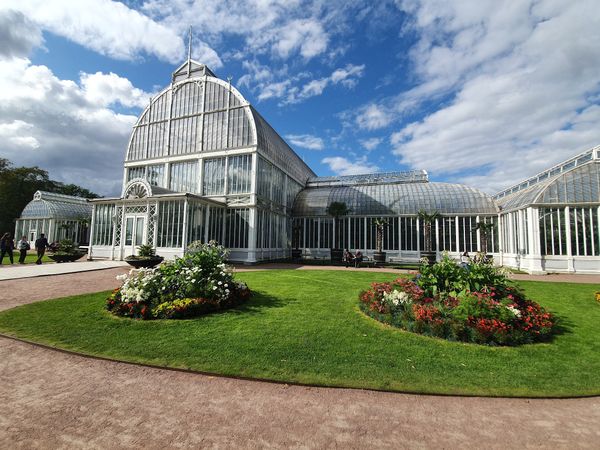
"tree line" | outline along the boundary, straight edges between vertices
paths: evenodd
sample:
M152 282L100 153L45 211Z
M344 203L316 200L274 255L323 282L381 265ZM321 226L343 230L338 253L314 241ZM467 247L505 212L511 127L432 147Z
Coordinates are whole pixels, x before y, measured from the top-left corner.
M14 167L9 160L0 157L0 234L6 232L14 233L15 223L24 208L32 199L35 192L39 190L87 198L100 198L97 194L87 189L74 184L67 184L50 179L47 171L36 166L32 167Z

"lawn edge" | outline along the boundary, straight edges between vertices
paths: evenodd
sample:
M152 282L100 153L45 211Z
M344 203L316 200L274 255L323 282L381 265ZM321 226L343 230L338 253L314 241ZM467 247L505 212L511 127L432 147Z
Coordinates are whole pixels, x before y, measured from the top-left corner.
M131 361L75 351L26 339L0 332L0 337L44 349L69 355L101 361L162 370L235 380L265 383L279 385L305 387L373 392L382 392L396 394L438 397L473 398L523 399L530 400L558 400L599 398L600 394L588 394L561 396L520 396L472 394L438 393L385 389L352 387L276 380L267 378L238 376L198 370Z

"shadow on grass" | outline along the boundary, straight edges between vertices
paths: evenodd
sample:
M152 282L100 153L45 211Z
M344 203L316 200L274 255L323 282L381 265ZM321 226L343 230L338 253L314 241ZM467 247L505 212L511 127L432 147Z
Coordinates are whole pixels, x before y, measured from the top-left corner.
M555 320L555 324L553 332L545 342L552 342L559 336L566 334L572 334L574 329L576 326L573 321L564 316L553 313Z
M281 308L295 302L294 299L279 298L260 291L252 291L252 296L247 302L230 309L221 312L227 312L235 314L261 314L264 310L272 308Z

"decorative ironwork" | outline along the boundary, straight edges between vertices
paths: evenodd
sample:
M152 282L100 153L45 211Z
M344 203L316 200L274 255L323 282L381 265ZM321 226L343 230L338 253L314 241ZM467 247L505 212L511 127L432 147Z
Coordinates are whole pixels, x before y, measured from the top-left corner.
M228 197L227 200L227 204L230 205L243 205L250 204L251 202L251 197L249 196L240 196L236 197Z
M152 190L150 184L146 180L140 179L133 179L126 185L124 191L123 198L128 199L139 199L146 198L152 195Z
M123 207L118 205L115 209L115 215L114 213L115 223L115 247L116 247L120 246L121 242L121 236L122 232L121 228L122 222L122 213Z
M156 226L157 208L157 204L151 203L148 208L147 229L147 244L153 246L155 245Z
M125 214L146 214L148 209L146 205L132 205L130 206L126 206L125 209Z

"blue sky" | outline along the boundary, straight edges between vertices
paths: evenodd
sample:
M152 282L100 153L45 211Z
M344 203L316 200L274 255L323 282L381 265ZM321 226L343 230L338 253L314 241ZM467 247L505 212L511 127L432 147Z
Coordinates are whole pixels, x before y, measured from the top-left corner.
M302 1L297 0L209 1L177 0L126 1L10 0L0 5L0 154L18 165L37 165L48 170L53 178L82 185L107 196L120 191L123 158L133 122L151 97L168 84L171 72L185 59L188 26L194 26L194 58L208 65L222 79L232 76L232 82L319 175L426 169L432 180L459 182L493 193L600 142L600 15L595 1L447 1L437 0L368 2L356 0Z

